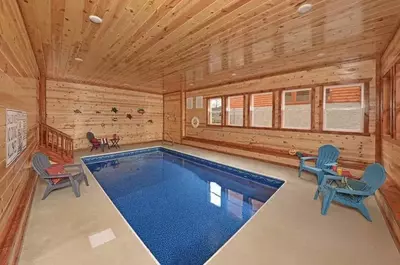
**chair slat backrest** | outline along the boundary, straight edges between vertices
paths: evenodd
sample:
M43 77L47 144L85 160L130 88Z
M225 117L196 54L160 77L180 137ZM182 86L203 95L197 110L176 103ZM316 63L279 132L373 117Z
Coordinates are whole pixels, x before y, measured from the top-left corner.
M47 177L50 175L45 170L51 166L51 164L48 157L44 154L40 152L38 152L34 154L32 160L32 165L34 169L38 174L41 178ZM48 182L50 180L44 179Z
M372 195L376 190L382 186L386 179L385 169L382 165L378 163L374 163L374 164L369 165L365 170L361 179L362 181L367 183L370 188L371 194Z
M318 151L318 158L316 164L317 168L322 168L326 167L324 165L328 163L332 163L337 162L340 153L339 149L332 145L323 145L325 146L321 146Z

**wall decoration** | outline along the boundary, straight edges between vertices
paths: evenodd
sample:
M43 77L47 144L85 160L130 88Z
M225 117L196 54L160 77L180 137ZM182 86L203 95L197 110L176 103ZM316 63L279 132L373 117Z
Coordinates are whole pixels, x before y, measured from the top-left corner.
M118 120L119 119L115 117L111 119L113 120L111 121L115 121L114 122Z
M132 119L132 115L131 114L127 114L126 117L131 120Z
M100 111L96 111L96 114L100 114L101 112Z
M195 108L198 109L202 109L203 107L203 96L197 96L195 99Z
M101 126L103 129L105 127L105 123L102 123Z
M186 100L186 108L189 109L193 109L193 97L188 97Z
M27 112L22 111L7 109L6 112L6 168L26 149L27 143Z
M151 119L147 121L148 123L153 124L153 119L152 121Z
M78 114L82 113L79 109L75 109L74 112L74 113Z
M198 117L194 116L196 117L194 117L191 119L191 123L193 128L197 128L198 127L200 122Z
M117 113L118 111L119 110L115 107L114 106L111 110L112 112Z
M143 115L145 112L146 111L142 108L138 108L137 111L138 113Z
M291 148L291 150L290 148L288 152L290 156L291 154L293 156L297 154L297 150L293 148Z

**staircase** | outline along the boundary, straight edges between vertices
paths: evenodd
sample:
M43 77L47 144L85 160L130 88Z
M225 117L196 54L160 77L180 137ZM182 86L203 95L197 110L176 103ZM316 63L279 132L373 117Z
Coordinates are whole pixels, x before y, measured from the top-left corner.
M43 123L39 123L39 129L40 137L39 150L49 156L50 160L56 163L71 163L74 161L73 156L74 151L73 148L73 139L68 135L54 128Z

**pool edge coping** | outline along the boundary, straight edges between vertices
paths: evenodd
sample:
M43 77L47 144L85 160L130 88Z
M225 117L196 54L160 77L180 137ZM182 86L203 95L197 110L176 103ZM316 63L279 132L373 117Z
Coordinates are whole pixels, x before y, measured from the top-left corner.
M79 157L80 162L81 162L88 173L92 176L96 183L108 200L118 213L125 223L129 228L133 234L140 242L156 263L156 264L161 265L161 264L139 236L134 230L119 210L112 201L103 188L89 169L83 160L85 158L101 156L121 153L130 152L134 150L140 150L154 148L164 148L173 151L178 152L201 159L210 161L216 163L220 164L222 163L210 159L206 159L193 154L188 153L184 151L174 149L160 145L156 145L154 146L144 147L114 152L100 154L88 155ZM257 211L255 214L250 217L250 219L245 222L212 256L211 255L203 265L207 265L215 256L225 248L228 243L242 231L250 222L253 218L259 214L262 209L266 206L269 201L271 201L278 191L282 189L287 182L288 181L278 177L272 176L267 176L261 173L256 172L252 170L245 169L241 167L228 165L230 167L236 168L242 170L267 177L274 178L283 181L281 185Z

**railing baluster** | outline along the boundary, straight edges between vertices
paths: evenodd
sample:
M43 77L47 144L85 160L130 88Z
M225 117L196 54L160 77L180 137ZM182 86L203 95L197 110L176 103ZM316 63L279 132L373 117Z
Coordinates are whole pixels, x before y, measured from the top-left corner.
M52 151L54 151L54 141L55 143L54 138L54 131L52 131L52 140L51 145L52 149L51 147Z
M41 124L39 124L39 132L40 146L43 146L43 125Z
M55 150L58 154L58 146L59 140L58 142L59 134L57 133L55 135L56 137L56 141Z
M59 136L61 137L61 155L64 156L64 136L63 135Z
M40 141L40 145L55 153L59 154L63 157L73 158L73 139L66 134L45 124L41 123L39 125Z

